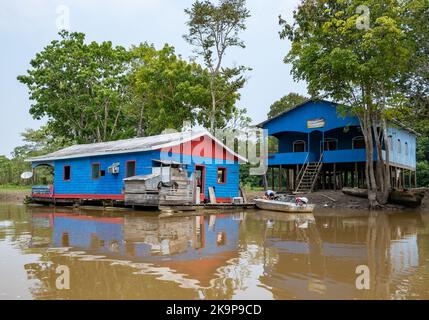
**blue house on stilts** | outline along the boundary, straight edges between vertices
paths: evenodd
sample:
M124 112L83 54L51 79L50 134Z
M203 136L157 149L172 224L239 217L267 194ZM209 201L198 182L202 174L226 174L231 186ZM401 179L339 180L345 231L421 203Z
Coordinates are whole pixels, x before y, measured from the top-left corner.
M76 145L42 156L29 159L32 163L33 170L40 166L48 166L53 168L54 176L54 186L33 186L32 197L36 201L58 203L62 202L113 201L123 202L125 197L125 185L124 180L134 177L150 177L155 168L167 164L175 165L181 173L184 168L190 178L192 174L195 178L195 189L200 191L199 197L201 201L209 200L209 187L213 187L217 202L231 203L234 197L239 196L239 163L247 161L206 131L198 132L179 132L147 137L90 144Z
M353 187L365 187L365 166L366 160L364 139L359 121L355 116L343 114L338 108L338 104L328 101L311 99L257 125L267 130L270 137L274 137L277 142L277 152L269 154L268 161L270 182L272 190L284 191L307 192L317 189L338 189L346 186ZM383 145L383 149L388 147L390 152L390 168L392 175L392 186L397 188L416 185L416 133L400 124L389 123L388 128L389 143Z

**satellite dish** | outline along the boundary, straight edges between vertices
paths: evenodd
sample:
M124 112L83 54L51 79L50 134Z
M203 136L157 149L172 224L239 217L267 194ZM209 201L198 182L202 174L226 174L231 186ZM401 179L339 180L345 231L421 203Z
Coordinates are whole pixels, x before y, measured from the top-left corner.
M21 178L24 179L29 179L33 177L33 173L31 172L24 172L21 174Z

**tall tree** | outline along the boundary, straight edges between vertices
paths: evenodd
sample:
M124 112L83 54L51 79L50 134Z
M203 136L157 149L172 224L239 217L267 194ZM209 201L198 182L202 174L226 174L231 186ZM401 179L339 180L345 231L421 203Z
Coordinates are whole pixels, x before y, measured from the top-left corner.
M85 43L85 35L81 33L62 31L59 34L62 39L53 41L31 60L31 66L26 75L18 76L18 80L28 87L32 104L30 110L31 115L36 119L47 117L49 127L53 134L64 137L74 142L81 143L105 141L129 136L132 131L127 123L124 110L130 97L127 93L127 74L130 56L125 48L119 46L113 47L111 42L96 43L98 42Z
M429 1L425 0L405 0L407 10L405 10L405 24L408 26L407 31L407 38L414 49L412 58L408 60L409 66L409 72L402 77L400 83L403 94L409 99L409 104L414 107L414 112L407 113L403 121L407 125L415 130L420 134L417 138L417 179L420 186L429 186L429 174L428 170L429 166L429 22Z
M270 119L285 111L286 111L293 107L302 103L307 100L307 98L299 94L295 93L292 92L284 96L279 100L275 102L270 106L270 110L267 115L269 119Z
M246 68L242 66L230 68L224 68L222 65L227 49L234 47L245 48L244 42L239 37L239 33L246 29L245 21L250 15L246 7L245 0L220 0L218 5L213 4L210 0L197 0L190 9L185 9L185 12L188 16L188 22L189 32L184 37L186 41L195 47L195 52L203 58L204 62L210 73L210 80L209 85L211 96L211 104L212 108L210 116L210 128L213 133L216 126L216 111L219 104L225 99L225 95L229 90L223 90L219 79L226 80L231 92L235 92L244 85L245 80L243 76L243 72Z
M310 94L315 95L322 93L345 105L349 106L352 112L359 118L366 145L366 177L370 207L375 208L379 202L385 203L390 191L389 148L385 148L387 158L383 159L381 146L383 141L387 142L386 121L395 116L395 107L402 107L404 103L403 96L398 92L397 79L407 71L407 61L410 56L410 47L406 37L406 27L403 23L403 14L405 7L401 0L373 0L365 1L366 7L362 7L362 1L303 0L294 15L294 24L289 24L280 17L280 24L283 28L280 34L281 38L288 38L292 43L292 48L285 59L286 63L292 63L292 72L295 78L307 81ZM374 149L377 154L377 182L374 164ZM381 190L381 195L377 197L377 190ZM364 13L369 10L369 15Z
M209 124L211 108L211 95L209 89L210 73L195 62L188 62L176 54L173 47L166 45L158 51L152 45L142 44L131 49L133 57L132 70L130 76L132 89L135 102L132 107L135 121L138 125L138 135L144 135L158 134L168 128L180 130L185 122L195 125L199 124L205 126ZM229 91L231 89L222 75L218 75L216 81L225 98L218 106L216 113L216 120L219 125L224 125L241 110L235 107L235 103L239 96L236 91Z

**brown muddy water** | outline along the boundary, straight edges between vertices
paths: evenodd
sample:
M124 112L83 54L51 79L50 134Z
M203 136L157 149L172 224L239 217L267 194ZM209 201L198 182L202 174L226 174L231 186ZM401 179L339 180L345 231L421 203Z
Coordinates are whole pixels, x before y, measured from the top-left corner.
M153 213L76 211L64 208L31 208L15 205L0 205L0 299L429 299L429 213L411 212L370 214L353 210L353 214L332 210L311 215L295 215L262 211L251 211L181 217L160 218ZM363 273L356 274L356 268L364 268Z

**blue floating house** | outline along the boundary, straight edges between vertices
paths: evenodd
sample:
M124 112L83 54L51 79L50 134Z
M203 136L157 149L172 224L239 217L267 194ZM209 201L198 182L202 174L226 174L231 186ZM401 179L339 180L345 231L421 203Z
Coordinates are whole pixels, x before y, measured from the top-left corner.
M317 188L328 189L335 189L345 187L365 187L365 165L366 161L365 144L359 120L355 116L346 114L339 108L338 104L324 100L315 100L311 99L257 125L267 130L269 136L278 143L276 152L269 155L268 160L270 182L272 189L302 192L307 192ZM392 175L392 185L397 188L415 184L416 156L416 133L400 124L390 123L388 127L389 143L382 145L383 149L389 148L390 153L390 168Z
M53 168L54 176L54 185L49 187L45 186L39 186L33 187L32 198L37 201L60 202L76 202L100 200L124 201L124 180L137 176L147 176L153 174L154 168L158 167L164 163L171 163L180 164L186 171L189 177L193 174L200 194L201 202L209 198L209 187L213 187L218 202L232 202L232 198L239 196L239 163L247 161L226 146L207 131L198 132L180 132L147 137L91 144L76 145L42 156L29 159L32 163L33 171L41 166L48 166Z

